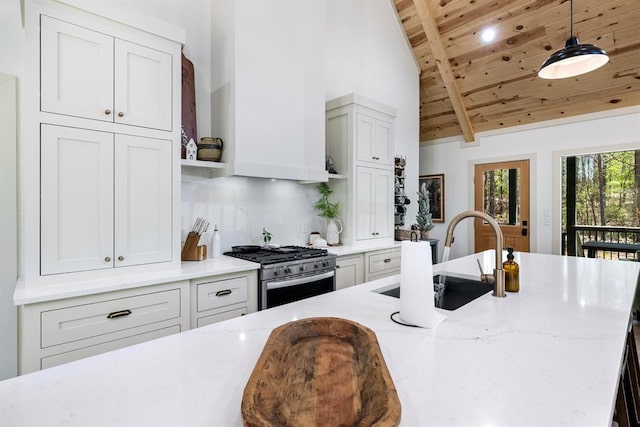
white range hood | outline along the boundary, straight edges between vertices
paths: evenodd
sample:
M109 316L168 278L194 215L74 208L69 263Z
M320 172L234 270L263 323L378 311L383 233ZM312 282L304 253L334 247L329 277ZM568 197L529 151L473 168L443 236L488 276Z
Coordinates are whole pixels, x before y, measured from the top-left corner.
M325 169L324 58L325 5L323 0L281 0L277 2L259 2L247 0L218 0L212 3L212 136L221 137L225 143L222 160L225 164L224 174L309 181L328 181Z

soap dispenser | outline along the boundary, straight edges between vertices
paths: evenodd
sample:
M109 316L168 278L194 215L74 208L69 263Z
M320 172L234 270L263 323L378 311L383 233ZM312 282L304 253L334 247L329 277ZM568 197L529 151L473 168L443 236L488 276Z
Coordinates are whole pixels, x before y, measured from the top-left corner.
M212 240L213 252L212 256L215 257L220 257L221 255L221 241L218 228L216 223L215 228L213 234Z
M519 292L519 267L518 263L514 261L513 247L508 247L507 261L503 262L503 268L505 276L505 290L508 292Z

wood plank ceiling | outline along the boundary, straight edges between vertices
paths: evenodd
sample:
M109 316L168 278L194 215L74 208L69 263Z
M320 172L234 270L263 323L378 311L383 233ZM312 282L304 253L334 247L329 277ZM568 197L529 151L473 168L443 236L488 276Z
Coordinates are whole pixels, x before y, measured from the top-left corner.
M485 131L640 104L640 0L574 0L574 33L581 43L592 43L603 49L609 54L610 62L599 69L583 75L559 80L545 80L537 77L537 71L548 56L563 47L570 34L570 0L393 0L421 71L420 84L420 142L430 141L440 138L463 135L466 141L472 141L476 132ZM492 43L483 43L479 35L486 27L493 27L498 35Z

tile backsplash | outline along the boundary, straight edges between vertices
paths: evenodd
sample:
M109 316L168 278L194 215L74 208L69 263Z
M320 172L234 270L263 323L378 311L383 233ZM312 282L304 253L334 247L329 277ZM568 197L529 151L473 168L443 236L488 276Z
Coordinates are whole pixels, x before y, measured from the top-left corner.
M202 178L182 175L182 220L181 225L183 242L197 217L204 217L211 222L208 235L213 232L213 225L217 224L221 239L222 252L227 251L234 245L262 244L262 228L265 227L273 236L271 242L283 245L306 245L310 231L325 232L325 221L317 216L313 205L320 195L313 184L300 184L294 181L241 177ZM210 236L204 236L203 239L207 245Z

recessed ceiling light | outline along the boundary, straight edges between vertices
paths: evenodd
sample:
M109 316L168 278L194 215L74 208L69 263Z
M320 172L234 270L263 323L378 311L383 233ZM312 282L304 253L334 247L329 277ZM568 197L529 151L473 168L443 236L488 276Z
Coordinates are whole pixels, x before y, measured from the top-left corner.
M483 42L488 43L494 40L496 36L496 32L494 28L488 28L484 30L483 30L481 34L481 38Z

